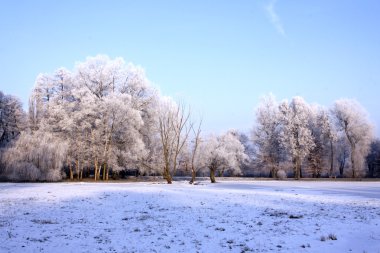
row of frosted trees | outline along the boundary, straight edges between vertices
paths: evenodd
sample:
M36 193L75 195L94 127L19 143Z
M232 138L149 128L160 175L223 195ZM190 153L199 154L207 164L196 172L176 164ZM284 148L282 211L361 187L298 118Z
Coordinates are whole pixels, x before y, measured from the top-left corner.
M354 177L365 176L366 158L370 150L370 145L374 138L372 126L364 109L356 100L348 99L336 100L332 108L327 109L318 105L311 105L307 103L300 97L294 97L290 102L286 101L278 102L272 94L263 98L256 110L256 124L252 132L252 138L254 145L254 153L256 166L261 167L275 178L280 170L293 174L296 179L305 176L317 177L326 176L334 177L339 176L349 176Z
M77 64L74 70L58 69L52 74L41 74L37 77L34 89L30 97L28 114L23 112L21 104L17 98L11 97L17 104L18 119L17 134L1 144L1 174L9 180L29 180L56 181L66 177L72 180L91 176L96 180L108 180L110 174L125 170L138 170L140 174L161 174L170 184L177 171L184 168L192 172L193 182L197 172L204 170L209 171L211 180L215 183L215 173L220 170L239 173L241 163L247 160L243 146L238 139L238 135L230 131L222 135L201 138L201 122L195 122L188 107L181 103L176 103L170 98L162 96L150 85L142 68L131 64L127 64L120 58L112 59L103 55L90 57L84 62ZM0 130L3 136L9 135L9 130ZM10 123L9 119L3 120Z
M362 176L365 166L364 162L373 137L372 128L364 109L354 100L338 100L330 110L314 105L310 105L298 96L289 101L277 102L272 95L263 98L256 110L256 121L250 138L236 131L229 131L220 135L203 136L201 130L201 120L195 121L188 107L160 94L150 84L142 68L125 62L120 58L113 59L99 55L77 64L73 71L61 68L50 74L40 74L37 78L29 102L29 111L25 113L19 100L15 97L0 92L0 174L8 180L55 181L65 178L73 180L91 176L95 180L108 180L110 174L131 170L137 171L141 174L160 175L170 183L179 170L189 174L193 183L198 173L208 173L213 183L216 175L244 175L253 170L256 175L276 177L288 174L298 178L307 176L318 177L328 175L332 176L348 174L353 177Z

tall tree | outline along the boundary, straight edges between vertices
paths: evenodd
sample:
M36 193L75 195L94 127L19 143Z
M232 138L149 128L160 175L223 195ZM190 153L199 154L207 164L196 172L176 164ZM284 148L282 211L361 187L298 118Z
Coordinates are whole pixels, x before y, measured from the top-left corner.
M333 107L332 112L335 117L335 122L338 129L343 132L350 146L350 155L352 175L353 179L361 175L364 169L365 158L369 152L370 145L373 138L373 127L368 118L368 114L365 110L356 100L350 99L340 99L335 102Z
M191 125L193 136L191 148L191 153L190 157L191 161L190 165L191 167L191 178L190 182L192 185L195 181L197 171L201 168L197 162L199 159L199 147L201 143L201 129L202 121L200 121L198 126L196 129L193 124L192 127Z
M376 170L380 164L380 139L377 138L373 140L371 144L370 151L366 159L368 166L369 171L368 172L368 176L371 177L376 177L380 176Z
M161 106L158 119L159 121L158 129L160 137L161 143L161 154L163 171L162 173L164 177L168 184L172 184L172 178L175 173L177 169L179 156L185 145L187 141L192 127L192 123L190 121L190 112L184 104L176 104L174 101L165 99L161 104Z
M329 114L327 110L324 108L322 108L319 113L318 117L318 121L320 125L322 137L325 146L324 150L328 153L329 167L329 176L332 177L334 176L334 165L335 153L334 155L337 138L337 132L333 124L331 114Z
M269 175L274 178L277 177L277 173L281 159L282 152L280 144L280 132L281 128L280 115L278 104L275 98L272 94L267 95L269 96L262 97L259 105L256 109L256 123L252 131L252 138L253 142L256 147L256 161L260 166L264 167L269 171Z
M19 138L22 132L27 126L26 115L22 107L22 104L18 98L11 95L7 95L0 91L0 174L3 173L6 168L4 154L9 147Z
M108 174L111 168L114 172L130 167L137 167L142 158L146 156L153 129L156 119L155 113L151 111L156 100L156 92L151 88L142 68L124 62L121 58L111 59L107 56L100 55L93 57L89 57L83 62L77 64L73 72L61 68L51 75L47 74L39 75L36 81L36 85L30 100L30 120L33 131L42 130L69 142L69 148L67 154L66 165L69 169L70 178L73 178L74 170L80 179L85 168L93 168L95 181L99 179L102 170L104 180L108 180Z
M326 109L318 105L310 105L309 123L309 127L314 143L314 147L310 151L308 157L308 163L312 177L321 177L323 172L327 172L331 176L333 175L334 165L334 152L336 141L336 131L332 123L330 115ZM330 169L325 169L327 167Z
M281 103L279 107L281 115L282 127L283 125L280 140L281 138L281 145L288 150L291 155L293 164L294 172L294 177L298 179L302 177L302 173L301 169L303 161L309 154L314 147L315 146L312 134L309 128L309 118L310 110L308 104L300 97L294 97L290 103L285 101Z
M0 90L0 148L9 144L13 140L19 136L21 132L26 126L26 121L25 119L26 115L22 107L22 104L18 98L10 95L6 95Z

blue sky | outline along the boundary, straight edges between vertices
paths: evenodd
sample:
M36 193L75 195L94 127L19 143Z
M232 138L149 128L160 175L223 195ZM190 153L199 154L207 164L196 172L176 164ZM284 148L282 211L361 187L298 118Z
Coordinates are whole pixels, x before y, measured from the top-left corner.
M308 102L331 106L334 100L345 97L355 98L369 111L371 119L377 127L377 135L380 136L380 29L380 1L374 0L321 0L299 1L284 0L232 1L149 1L145 0L139 1L36 1L0 0L0 91L19 96L25 104L38 73L50 73L62 66L72 70L76 62L97 54L106 54L112 57L122 56L126 61L143 66L149 79L159 88L162 93L188 101L195 113L202 114L204 131L219 133L231 128L247 131L252 127L254 120L254 109L262 95L272 92L278 99L289 98L298 95L303 96Z

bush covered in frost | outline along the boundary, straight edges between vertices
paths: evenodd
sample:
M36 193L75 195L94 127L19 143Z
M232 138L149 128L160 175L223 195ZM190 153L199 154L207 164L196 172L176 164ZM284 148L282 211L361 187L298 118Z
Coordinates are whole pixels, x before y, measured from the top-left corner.
M67 144L59 140L50 134L38 132L33 133L22 133L18 140L14 143L12 147L7 150L4 155L5 171L5 176L9 179L15 181L58 181L62 179L62 168L67 149Z
M277 175L278 179L282 180L287 178L287 175L285 171L283 170L279 170L277 173Z

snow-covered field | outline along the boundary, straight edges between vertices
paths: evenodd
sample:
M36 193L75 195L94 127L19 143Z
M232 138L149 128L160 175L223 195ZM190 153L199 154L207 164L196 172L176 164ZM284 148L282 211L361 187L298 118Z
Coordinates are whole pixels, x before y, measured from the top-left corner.
M195 185L190 185L186 182L175 182L171 185L159 183L68 183L23 184L5 183L0 184L0 252L208 252L368 252L380 253L380 182L311 182L279 181L224 181L216 184L205 182Z

